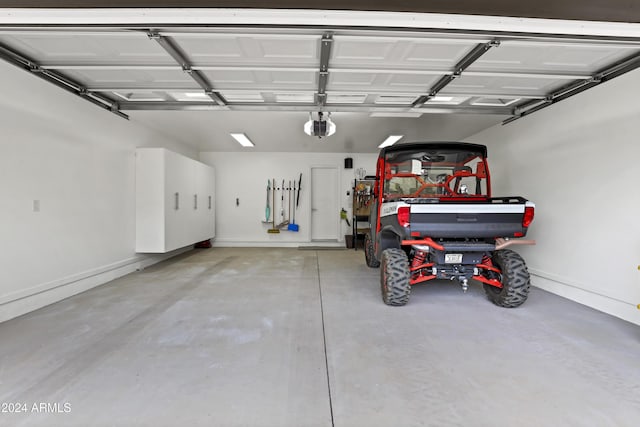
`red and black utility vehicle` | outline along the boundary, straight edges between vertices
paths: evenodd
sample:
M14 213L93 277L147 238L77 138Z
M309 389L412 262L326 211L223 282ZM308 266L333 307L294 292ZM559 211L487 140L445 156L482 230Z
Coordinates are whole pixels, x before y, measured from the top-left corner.
M517 307L527 299L530 287L530 278L524 259L507 247L518 244L535 244L533 240L523 240L534 217L534 204L521 197L492 197L486 147L482 145L456 142L433 142L400 144L382 149L378 158L374 200L371 210L370 232L365 236L365 254L367 266L381 268L381 288L383 301L389 305L400 306L408 302L412 285L435 279L457 280L465 292L471 279L482 282L489 300L502 307Z

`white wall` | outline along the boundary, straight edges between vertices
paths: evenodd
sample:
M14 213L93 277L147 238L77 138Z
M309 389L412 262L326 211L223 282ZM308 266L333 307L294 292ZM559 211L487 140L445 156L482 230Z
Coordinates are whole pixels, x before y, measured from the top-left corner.
M351 192L355 176L354 171L361 167L367 170L367 174L374 175L377 154L311 153L253 153L248 151L243 153L231 152L208 152L200 154L200 160L215 167L216 171L216 238L214 244L220 246L297 246L298 244L311 242L310 180L312 167L321 166L336 167L339 172L341 192L337 195L339 204L347 210L351 217L351 198L346 195L347 191ZM283 230L280 234L268 234L269 224L262 224L265 219L266 189L268 179L275 178L279 187L284 179L297 179L303 173L300 205L296 213L296 222L299 226L299 232L291 232ZM351 230L342 220L340 240L344 241L344 234L351 234ZM344 169L344 160L347 156L353 158L353 169ZM339 211L336 211L336 221L339 221ZM236 207L236 197L241 203ZM329 138L325 143L331 143ZM277 204L279 210L280 200Z
M163 146L193 157L194 153L133 122L118 117L10 65L0 62L0 125L2 132L0 142L0 322L98 285L161 259L135 255L134 150L136 146ZM34 200L39 200L40 212L33 212Z
M640 224L638 220L640 209L640 104L637 97L640 92L640 70L636 70L505 126L498 125L471 137L467 141L488 144L494 195L523 195L536 203L536 218L528 235L538 240L537 246L519 249L534 276L534 285L640 325L640 311L635 306L640 303Z

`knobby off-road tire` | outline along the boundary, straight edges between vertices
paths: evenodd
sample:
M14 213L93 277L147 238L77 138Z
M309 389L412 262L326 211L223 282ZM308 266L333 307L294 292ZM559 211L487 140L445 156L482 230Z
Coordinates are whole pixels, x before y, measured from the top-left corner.
M382 266L381 271L381 286L382 298L385 304L393 306L403 306L409 301L411 287L409 281L410 276L409 269L409 263L407 255L403 250L395 248L383 250L381 262Z
M511 250L505 249L494 252L492 259L495 266L502 271L501 283L503 287L499 288L486 284L483 285L487 296L493 303L499 306L507 308L514 308L523 304L526 300L528 296L530 288L530 276L523 258L517 253Z
M380 261L376 260L375 253L374 245L369 233L366 233L364 241L364 248L366 263L367 267L376 268L380 267Z

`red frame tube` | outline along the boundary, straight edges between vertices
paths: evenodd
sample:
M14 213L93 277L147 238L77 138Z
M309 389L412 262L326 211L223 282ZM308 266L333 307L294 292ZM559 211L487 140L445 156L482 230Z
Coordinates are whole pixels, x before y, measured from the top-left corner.
M483 263L475 265L477 268L486 270L494 272L502 275L502 271L494 266L490 258L486 257L483 259ZM499 288L503 287L501 282L497 280L493 279L489 279L479 274L480 275L474 275L472 278L486 284Z
M503 288L502 284L498 281L494 279L488 279L480 275L473 276L473 280L474 279L481 282L498 288Z
M412 286L416 284L431 280L436 279L436 276L434 275L431 275L427 276L419 276L418 278L414 279L410 279L409 283Z
M440 245L435 242L430 238L423 238L425 239L417 240L402 240L401 244L403 245L401 246L414 245L423 245L431 247L434 249L438 250L443 251L445 250L444 246Z

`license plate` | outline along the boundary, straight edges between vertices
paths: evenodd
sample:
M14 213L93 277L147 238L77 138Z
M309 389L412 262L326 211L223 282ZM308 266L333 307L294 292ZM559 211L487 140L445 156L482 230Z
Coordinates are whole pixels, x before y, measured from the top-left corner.
M445 263L448 264L458 264L462 263L463 254L445 254Z

